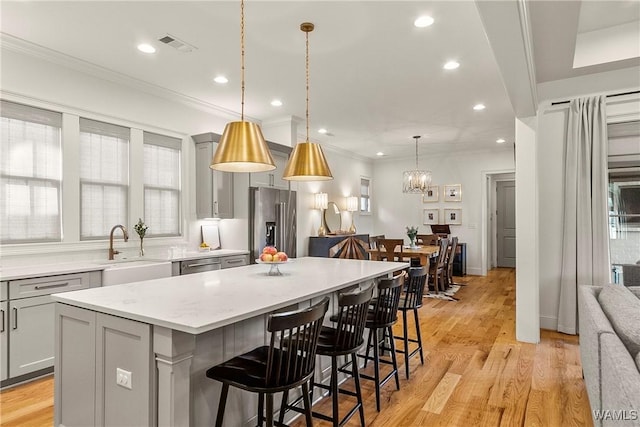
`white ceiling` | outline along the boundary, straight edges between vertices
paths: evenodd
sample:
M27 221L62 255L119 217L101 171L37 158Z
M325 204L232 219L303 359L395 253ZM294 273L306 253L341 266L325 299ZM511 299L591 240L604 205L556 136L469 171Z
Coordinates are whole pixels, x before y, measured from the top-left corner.
M414 135L422 135L420 153L482 149L501 149L514 141L514 114L474 1L282 1L246 0L246 114L253 119L265 121L290 116L305 117L304 33L299 30L300 22L311 21L317 28L310 34L311 116L311 139L372 158L379 150L392 157L414 156ZM239 0L229 1L4 1L0 3L2 33L234 112L240 111ZM577 30L577 22L554 40L543 39L541 47L535 50L539 81L558 75L558 71L544 71L537 58L544 64L567 51L554 48L570 46ZM194 52L182 53L156 40L168 33L196 47ZM413 27L414 18L427 13L436 19L430 28ZM155 55L144 55L136 50L136 44L150 41L158 49ZM462 63L458 70L444 71L441 66L452 58ZM226 87L211 81L219 73L230 78ZM273 98L280 98L285 104L278 108L269 105ZM484 111L474 111L471 106L480 102L487 105ZM322 135L316 132L319 127L326 127L332 135ZM501 146L494 141L503 137L509 142ZM563 59L556 67L567 67ZM572 53L567 60L571 69ZM564 2L534 2L552 4Z

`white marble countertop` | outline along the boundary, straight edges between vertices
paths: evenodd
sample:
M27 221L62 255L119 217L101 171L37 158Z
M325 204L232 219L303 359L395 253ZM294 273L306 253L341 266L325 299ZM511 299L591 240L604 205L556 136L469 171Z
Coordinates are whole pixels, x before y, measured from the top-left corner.
M249 250L222 249L205 252L190 251L178 256L170 257L166 255L162 256L156 256L152 255L144 257L119 258L115 260L105 260L83 261L71 262L67 261L53 264L30 264L11 266L3 266L0 271L0 280L4 281L57 275L102 270L108 268L111 264L142 260L153 262L153 261L164 262L168 261L174 262L192 259L211 258L228 256L249 254Z
M194 334L198 334L256 316L318 296L334 292L345 287L409 267L408 263L349 260L326 258L306 257L292 260L279 266L282 276L267 276L270 265L256 264L242 267L98 288L54 294L53 300L87 309Z
M68 274L100 270L104 270L108 265L93 262L81 261L79 262L68 262L52 264L39 264L3 267L0 273L0 280L4 281L15 280L25 278L32 278L56 275Z

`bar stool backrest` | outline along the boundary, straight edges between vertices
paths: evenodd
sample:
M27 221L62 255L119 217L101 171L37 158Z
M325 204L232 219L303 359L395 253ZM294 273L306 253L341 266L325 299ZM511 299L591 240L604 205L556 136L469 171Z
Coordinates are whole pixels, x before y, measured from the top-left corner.
M267 366L266 385L275 387L303 382L310 378L315 366L315 360L317 344L324 317L329 305L329 298L325 297L318 303L308 308L289 312L269 315L267 329L271 334L267 360Z
M403 303L403 308L418 308L422 306L422 302L425 284L427 279L427 268L423 266L421 267L411 267L408 272L409 278L405 292L405 297Z
M335 346L343 350L360 348L364 341L363 336L368 309L373 293L374 286L371 286L358 292L339 294L338 299L338 307L336 331L337 331L336 337Z
M391 278L385 278L379 279L377 287L378 293L373 311L373 323L378 327L383 327L393 325L397 320L397 314L402 287L406 274L404 271L399 274Z

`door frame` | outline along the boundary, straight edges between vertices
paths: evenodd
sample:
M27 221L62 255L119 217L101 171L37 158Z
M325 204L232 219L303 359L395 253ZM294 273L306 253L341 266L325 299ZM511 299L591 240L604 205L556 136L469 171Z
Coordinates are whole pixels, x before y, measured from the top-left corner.
M481 247L481 275L486 276L488 272L497 261L497 225L493 213L496 209L496 192L495 190L497 181L515 181L515 168L502 170L482 171L481 173L483 185L481 185L482 191L482 206L481 210L482 214Z

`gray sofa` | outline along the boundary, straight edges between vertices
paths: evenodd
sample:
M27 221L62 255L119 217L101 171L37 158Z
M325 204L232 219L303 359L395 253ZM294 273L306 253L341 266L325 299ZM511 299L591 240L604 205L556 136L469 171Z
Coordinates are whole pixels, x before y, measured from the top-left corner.
M640 287L628 287L617 285L607 285L602 287L590 286L578 286L579 310L580 351L584 376L595 426L640 426Z

